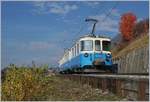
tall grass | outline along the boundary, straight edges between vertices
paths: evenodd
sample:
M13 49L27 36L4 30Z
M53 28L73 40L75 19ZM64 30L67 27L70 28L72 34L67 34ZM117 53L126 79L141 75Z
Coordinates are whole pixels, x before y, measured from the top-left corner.
M53 74L47 73L47 67L45 66L37 68L38 67L33 66L33 68L26 67L22 66L23 67L10 66L10 67L4 70L3 69L2 78L2 98L1 96L2 101L62 101L76 101L74 100L85 101L89 100L93 101L100 100L100 101L105 100L120 100L121 98L116 96L112 94L103 95L101 90L99 89L94 89L90 86L85 84L86 85L83 85L74 81L68 80Z
M49 67L45 66L38 68L37 67L29 68L24 66L20 67L17 67L13 65L14 66L9 66L9 68L5 69L5 70L2 74L2 95L1 99L4 100L12 101L32 100L45 100L46 98L46 97L43 92L45 92L46 88L47 88L47 83L49 82L50 78L51 77L47 77L46 74L48 68ZM42 90L43 90L45 91L41 91Z

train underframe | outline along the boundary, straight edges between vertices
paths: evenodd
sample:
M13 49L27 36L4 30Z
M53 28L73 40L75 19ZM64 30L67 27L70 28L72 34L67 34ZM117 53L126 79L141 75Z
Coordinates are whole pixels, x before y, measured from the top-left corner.
M75 68L71 68L64 71L59 72L62 74L66 74L81 73L88 73L86 74L90 73L88 74L93 73L117 73L118 72L117 65L115 64L111 65L87 65L83 67Z

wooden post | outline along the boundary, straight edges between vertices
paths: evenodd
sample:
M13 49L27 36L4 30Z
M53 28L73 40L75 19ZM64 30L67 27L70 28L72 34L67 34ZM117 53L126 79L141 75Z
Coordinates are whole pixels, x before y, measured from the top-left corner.
M138 100L141 101L145 101L146 99L146 82L144 81L139 81L138 88Z
M122 93L122 81L118 79L116 81L116 94L119 96L123 96Z
M106 87L107 89L107 79L102 79L102 90L103 92L107 90Z

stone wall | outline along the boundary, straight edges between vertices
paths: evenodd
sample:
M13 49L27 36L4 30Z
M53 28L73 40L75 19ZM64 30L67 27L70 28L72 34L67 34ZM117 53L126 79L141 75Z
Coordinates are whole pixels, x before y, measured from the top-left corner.
M87 84L93 87L93 88L97 88L102 90L102 93L100 91L100 95L104 93L103 92L113 93L117 95L117 96L121 96L123 99L119 101L148 101L149 99L149 76L145 75L117 75L97 74L78 74L74 75L68 74L70 75L58 75L61 77L65 77L63 78L69 79L73 81L75 81L84 85L85 84Z
M135 50L131 51L128 53L118 57L113 58L113 63L116 64L117 64L118 68L118 72L121 73L148 73L149 71L149 47L148 45L145 47L139 48Z

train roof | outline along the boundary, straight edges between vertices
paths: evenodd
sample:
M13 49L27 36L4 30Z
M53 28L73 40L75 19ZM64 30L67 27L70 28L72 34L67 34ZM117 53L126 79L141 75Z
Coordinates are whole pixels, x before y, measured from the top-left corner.
M81 37L80 36L80 40L82 38L99 38L110 39L110 37L97 35L97 36L89 34L85 35Z

